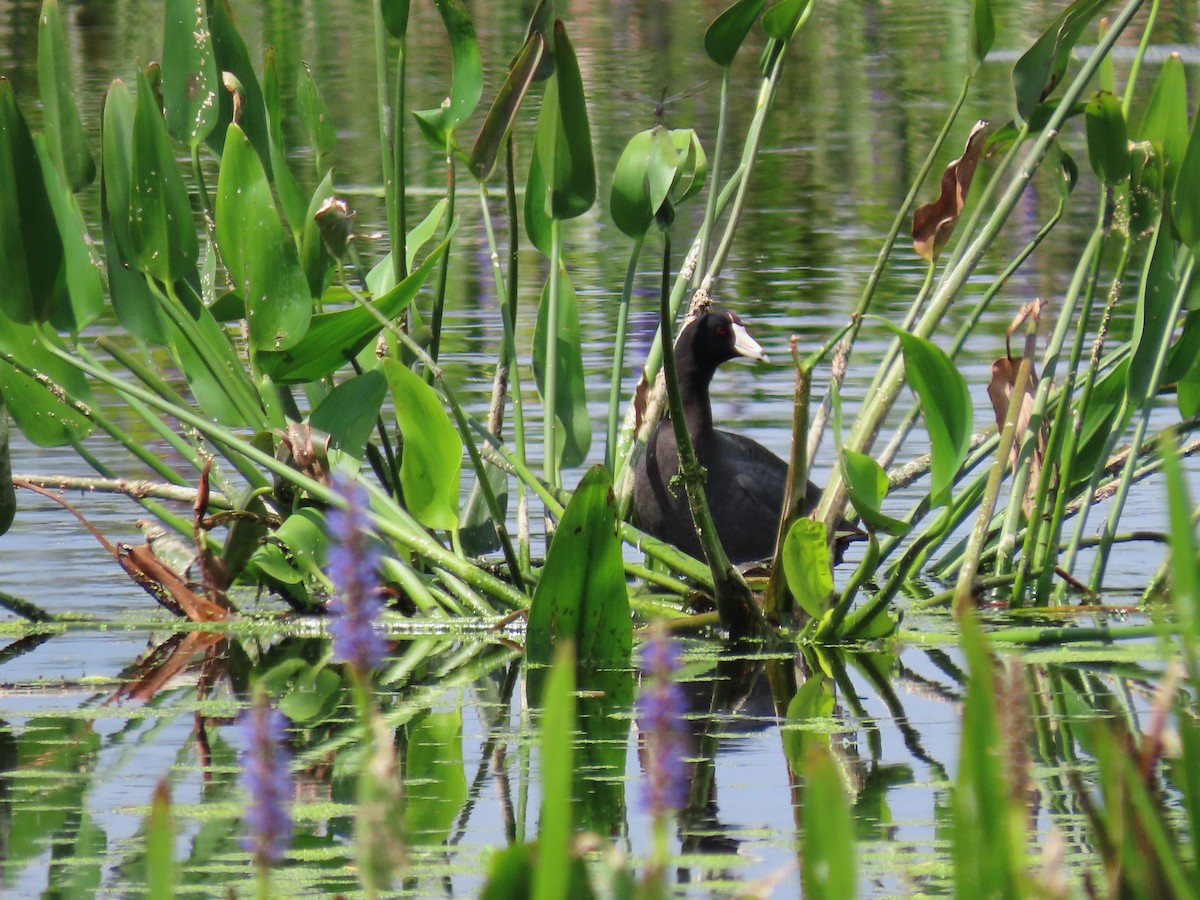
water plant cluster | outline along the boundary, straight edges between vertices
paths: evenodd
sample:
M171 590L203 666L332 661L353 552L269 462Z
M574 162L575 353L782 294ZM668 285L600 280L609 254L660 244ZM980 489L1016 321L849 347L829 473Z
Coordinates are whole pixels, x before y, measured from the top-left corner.
M161 527L144 545L115 544L91 529L116 563L182 624L163 656L143 666L125 695L142 700L202 651L243 698L255 685L246 727L249 844L264 897L289 830L280 773L313 765L326 753L358 753L355 849L362 888L373 897L405 866L405 827L449 834L449 824L421 822L420 771L443 793L466 788L434 759L397 755L395 729L422 729L431 746L449 748L455 725L406 701L384 710L378 696L389 627L491 627L520 642L529 703L541 711L542 807L538 838L495 853L485 896L661 896L667 889L668 828L705 800L705 744L683 762L672 633L698 633L736 647L803 648L804 665L773 668L773 696L782 719L819 720L832 710L836 645L893 640L905 611L951 606L970 668L953 832L955 890L1006 896L1057 895L1054 866L1035 876L1022 798L1030 765L1020 742L1020 674L999 672L987 643L1040 644L1136 637L1162 641L1181 662L1162 686L1151 730L1098 726L1086 739L1101 773L1096 787L1078 785L1101 869L1089 881L1101 895L1190 896L1198 879L1186 838L1200 821L1195 704L1200 572L1178 445L1200 407L1200 328L1191 273L1200 230L1200 136L1179 57L1161 63L1145 103L1134 101L1159 2L1071 2L1012 66L1012 90L989 123L959 121L996 36L989 0L967 4L971 64L845 326L807 357L793 347L796 383L789 485L772 558L758 575L731 565L710 522L702 470L679 427L680 475L705 556L697 560L627 522L633 463L664 410L683 421L671 347L680 320L709 308L739 226L781 80L816 0L737 0L705 27L702 41L721 87L716 135L659 125L632 135L611 176L596 169L586 86L566 14L541 1L490 97L471 11L461 0L434 0L450 44L446 102L426 111L408 108L409 2L373 0L380 171L388 252L369 259L333 166L337 119L307 67L295 73L296 109L285 109L275 55L255 62L224 0L167 0L161 59L106 90L98 147L83 133L58 2L44 0L38 31L39 130L7 79L0 87L0 531L19 526L18 488L55 497L86 524L86 514L51 489L56 478L8 477L8 416L33 445L72 448L97 472L88 487L127 491ZM1079 626L979 627L980 603L1044 610L1097 604L1130 490L1163 469L1170 483L1170 556L1145 586L1165 615L1148 624ZM1065 296L1031 301L1016 315L989 385L996 423L976 429L969 386L954 358L1009 280L1070 209L1081 177L1100 184L1094 219ZM628 276L612 314L613 358L602 462L580 473L595 440L583 374L579 309L567 262L572 220L591 214L604 190L610 222L629 240ZM802 881L812 896L850 897L856 889L851 798L829 742L791 735L785 748L797 803ZM478 203L500 317L490 407L470 409L440 364L450 269L482 258L457 232L461 206ZM654 840L640 870L608 847L632 713L643 733ZM659 332L629 397L624 379L630 298L643 253L660 253ZM981 293L972 278L1034 179L1054 190L1058 206ZM929 268L901 322L875 314L876 290L905 235ZM152 809L146 863L156 897L174 891L169 801L164 790ZM756 106L743 135L728 133L735 60L758 47ZM406 141L415 133L445 159L445 193L415 192ZM249 647L226 638L221 625L252 613L265 592L295 615L257 621L268 633ZM834 473L811 515L802 502L811 461L826 430L837 450ZM1168 728L1179 736L1175 786L1188 819L1182 830L1156 790ZM840 382L849 365L878 365L864 406L843 422ZM332 646L318 654L274 640L308 616L327 617ZM475 651L423 657L387 669L398 682L435 660L446 684L466 671ZM93 447L104 439L146 468L145 482L119 484ZM864 539L845 576L834 579L833 548L843 519L857 520ZM545 260L540 296L519 296L521 249L532 245ZM1122 85L1111 52L1138 20L1143 37ZM649 623L640 706L634 711L634 628ZM863 361L854 344L864 328L892 339L882 360ZM923 497L906 511L887 496L896 484L922 484ZM1123 308L1136 310L1132 337L1112 339L1108 323ZM904 462L907 436L920 425L931 452ZM825 397L809 402L816 371L832 367ZM1079 702L1102 707L1112 699L1082 682ZM87 192L99 192L97 228L80 211ZM12 597L4 605L37 623L49 617ZM699 208L696 234L680 235L687 203ZM518 323L534 318L532 347L518 346ZM935 161L961 142L962 154L938 174ZM1169 401L1175 427L1150 432ZM540 444L527 439L531 415L540 415ZM912 600L933 578L948 587ZM283 738L279 710L299 732ZM1104 509L1099 538L1086 529Z

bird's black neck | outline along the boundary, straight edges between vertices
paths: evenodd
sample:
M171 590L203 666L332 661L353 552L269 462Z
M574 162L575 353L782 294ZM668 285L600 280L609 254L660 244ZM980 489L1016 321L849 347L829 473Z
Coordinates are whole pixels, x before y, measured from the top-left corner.
M695 359L690 347L677 348L676 364L682 403L689 434L694 438L700 434L707 434L713 432L713 423L709 391L709 386L716 369L715 365L701 362Z

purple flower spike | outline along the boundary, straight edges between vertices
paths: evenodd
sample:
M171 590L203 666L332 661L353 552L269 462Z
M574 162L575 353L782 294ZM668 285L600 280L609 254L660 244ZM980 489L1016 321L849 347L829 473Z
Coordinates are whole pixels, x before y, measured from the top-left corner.
M333 488L347 501L346 509L329 508L326 518L331 545L328 555L328 573L336 592L328 607L331 617L329 628L333 641L333 654L335 661L350 663L361 672L367 672L380 665L387 651L387 642L372 628L384 606L377 593L380 551L369 530L367 491L355 481L339 473L334 475Z
M291 841L292 825L289 806L294 793L290 767L290 754L286 739L286 719L280 711L269 706L264 695L260 695L252 706L241 715L239 722L244 750L241 756L241 774L238 783L251 798L244 817L245 833L242 842L243 848L254 855L256 865L264 867L282 858Z
M677 648L664 629L655 629L654 634L644 646L642 653L643 689L637 703L638 723L644 739L645 752L643 763L646 775L642 800L644 809L657 818L687 805L690 788L688 768L685 760L687 735L684 718L686 705L682 687L673 679L680 666Z

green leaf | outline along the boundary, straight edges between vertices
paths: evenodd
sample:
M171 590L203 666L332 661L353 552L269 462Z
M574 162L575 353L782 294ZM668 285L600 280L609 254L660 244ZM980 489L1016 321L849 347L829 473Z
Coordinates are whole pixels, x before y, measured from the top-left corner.
M808 615L814 619L819 618L829 606L833 589L832 560L827 540L825 524L803 516L792 523L785 538L783 550L784 571L789 590Z
M177 165L161 113L144 72L139 72L131 154L131 175L127 215L130 258L136 267L163 283L172 283L194 274L199 252L197 233L187 189Z
M531 242L544 256L549 257L552 251L551 216L547 203L549 197L543 168L538 153L534 152L531 156L529 172L527 179L523 208L526 231Z
M452 423L437 394L419 375L395 359L385 358L382 364L392 396L397 422L403 437L400 478L406 507L416 519L428 528L453 530L458 527L459 517L458 504L463 445L459 433Z
M769 37L781 42L788 42L806 20L811 12L813 0L779 0L763 16L763 30Z
M659 126L651 130L651 145L647 160L646 180L650 207L656 214L665 203L678 175L680 161L673 140L665 128Z
M279 697L278 708L288 719L299 725L312 725L325 721L336 711L345 693L343 677L333 668L306 664L301 666Z
M1128 182L1130 175L1130 155L1125 120L1120 99L1110 93L1102 91L1096 93L1084 107L1089 160L1094 172L1104 185L1111 187Z
M1200 113L1194 117L1190 137L1172 191L1172 213L1174 222L1181 240L1196 252L1200 243Z
M925 339L908 333L885 321L886 325L900 338L905 360L906 376L917 395L931 444L931 503L934 507L950 503L953 484L967 453L973 421L973 407L965 380L952 361L943 351Z
M254 147L272 179L271 139L264 95L244 40L237 29L228 0L212 0L209 4L209 25L218 72L232 74L240 85L241 107L238 123ZM220 154L230 125L233 121L233 99L229 90L220 90L218 94L220 111L217 124L207 139L216 153Z
M219 77L208 20L205 0L167 0L164 18L162 89L167 129L177 139L194 148L206 139L216 126L219 116Z
M483 556L499 548L501 544L497 530L489 511L477 476L464 504L460 532L460 541L465 553L470 556ZM508 477L505 471L493 465L485 464L483 471L503 515L507 513L508 499Z
M319 578L326 555L327 540L325 520L322 511L311 508L301 508L287 517L274 533L272 542L261 545L251 557L251 564L267 575L285 584L298 584L306 578Z
M146 886L150 896L171 900L175 895L175 883L178 870L174 858L175 829L172 816L168 783L165 778L158 782L154 792L149 815L146 824Z
M0 295L0 314L17 323L43 322L52 316L61 297L59 281L63 266L63 246L33 140L25 120L16 103L10 81L0 77L0 271L4 283Z
M554 28L554 49L555 75L548 80L535 135L535 151L549 196L546 206L553 218L563 220L577 217L588 211L594 203L596 195L596 180L585 94L576 56L561 21L556 21Z
M487 879L480 894L480 900L511 900L511 898L523 898L531 896L535 869L534 858L536 845L516 843L496 850L491 854Z
M566 270L560 269L558 284L556 390L555 418L563 427L560 444L560 463L563 469L578 465L586 460L592 437L592 423L587 407L586 385L581 352L582 339L576 294ZM535 329L532 361L536 385L540 395L544 395L548 336L547 332L550 300L549 278L540 298Z
M706 53L719 66L725 68L731 65L754 22L765 5L766 0L737 0L716 17L705 32L704 45Z
M387 395L387 383L383 373L376 369L355 376L336 386L311 413L309 420L311 427L329 435L331 447L337 449L358 460L363 460L366 444L375 428L382 404Z
M1019 59L1012 72L1017 114L1023 121L1028 122L1036 109L1053 91L1060 82L1069 63L1072 50L1088 24L1105 4L1107 0L1075 0L1050 26Z
M370 311L356 306L334 312L314 315L303 338L287 350L259 352L258 360L262 372L279 384L313 381L326 377L353 359L379 332L382 326ZM388 320L394 319L410 304L446 248L447 242L443 241L410 276L386 294L372 301L371 305Z
M539 32L531 32L511 65L505 81L499 90L477 137L468 160L468 167L477 180L486 181L491 175L499 151L510 131L532 83L545 52L545 41Z
M811 719L828 719L833 716L836 704L832 686L823 673L818 670L808 677L800 686L788 704L784 723L780 731L785 756L794 774L800 774L803 770L807 747L812 741L826 739L826 735L816 730L803 727Z
M324 168L322 159L334 150L336 143L336 132L328 109L314 80L310 68L301 62L297 77L297 103L300 120L306 136L316 155L316 167L319 172Z
M532 898L536 900L565 900L569 895L574 829L572 810L572 787L574 775L574 748L576 721L575 676L575 658L570 640L564 640L553 655L553 663L541 700L540 760L542 772L542 802L538 833L538 865L534 868Z
M474 112L482 94L483 79L482 64L474 27L468 10L462 0L434 0L450 40L452 61L452 80L448 102L435 109L415 112L414 116L433 145L439 149L446 149L450 134Z
M230 278L245 302L250 343L253 348L283 350L294 345L303 337L313 314L307 279L301 269L294 242L286 232L279 217L265 170L244 132L235 124L230 126L218 180L215 210L216 237Z
M1174 186L1179 168L1184 158L1188 144L1187 84L1184 66L1178 53L1173 53L1163 62L1151 96L1136 134L1138 140L1149 141L1163 161L1163 183L1168 191Z
M410 10L411 0L381 0L381 8L383 20L388 31L394 38L404 38L407 34Z
M840 460L842 476L847 488L849 498L855 510L866 525L873 530L880 530L893 535L907 534L910 526L902 521L888 516L881 511L882 500L886 497L889 486L888 476L881 466L870 456L844 447Z
M577 647L580 664L587 667L627 665L632 652L632 629L615 504L610 476L604 467L596 465L584 475L567 506L552 539L530 608L527 631L527 657L532 664L546 664L565 643Z
M15 422L27 439L35 445L46 447L60 446L80 439L91 430L91 422L58 396L60 388L72 398L89 405L94 401L87 379L80 371L46 349L43 340L62 348L61 341L52 333L40 333L37 326L6 322L0 328L0 356L11 355L43 376L37 379L25 375L0 359L0 391Z
M416 257L421 248L436 236L448 206L447 198L442 198L432 208L422 221L408 232L406 243L407 252L406 261L406 269L411 272ZM389 251L368 273L366 281L372 295L379 296L391 290L395 285L391 254Z
M276 62L276 54L273 48L267 48L264 52L263 81L262 89L268 136L268 157L263 158L263 166L275 188L278 195L281 211L293 234L302 232L306 223L307 201L287 163L282 121L283 117L279 77Z
M1084 412L1078 447L1071 471L1071 484L1076 485L1090 477L1095 466L1103 460L1109 435L1114 430L1124 430L1125 422L1118 422L1117 418L1122 408L1128 379L1129 359L1125 358L1096 383L1089 404Z
M42 105L44 130L51 154L72 192L78 192L93 182L96 174L96 165L85 139L83 128L75 98L69 51L66 42L57 0L44 0L38 27L37 60L38 84Z
M462 710L443 712L430 712L419 716L407 726L407 749L405 761L405 831L415 843L436 846L442 844L448 836L468 794L462 746Z
M322 235L322 228L317 221L317 215L335 196L331 169L319 183L310 200L304 216L300 240L300 263L306 279L310 297L322 297L330 281L334 259ZM325 215L332 214L327 209ZM351 218L350 229L354 225Z
M1175 322L1171 317L1176 290L1175 270L1175 243L1161 225L1154 231L1140 282L1131 341L1133 346L1125 394L1131 407L1138 408L1148 401L1165 333L1174 330Z
M969 28L969 41L976 68L983 63L993 44L995 35L995 25L991 7L991 0L973 0L968 24Z
M1166 482L1171 574L1171 597L1182 634L1181 639L1190 642L1193 647L1200 647L1200 559L1197 555L1196 533L1192 517L1188 486L1179 459L1175 434L1167 434L1161 443L1160 456Z
M858 879L855 858L855 831L852 807L837 763L828 745L814 741L809 744L804 765L805 787L803 798L803 834L801 842L801 883L803 896L812 900L849 900L857 896Z
M634 135L623 150L615 168L610 197L609 210L614 222L623 233L635 239L644 235L654 220L654 210L651 206L648 185L649 156L653 142L653 131L647 130Z
M104 287L98 262L91 251L91 242L78 201L53 163L43 137L37 136L35 142L47 193L56 222L63 249L63 275L65 279L65 302L59 302L49 321L56 329L76 334L99 317L104 306Z

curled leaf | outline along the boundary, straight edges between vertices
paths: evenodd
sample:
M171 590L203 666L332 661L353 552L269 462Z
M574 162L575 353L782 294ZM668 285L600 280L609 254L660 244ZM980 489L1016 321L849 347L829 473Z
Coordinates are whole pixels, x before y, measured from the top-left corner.
M913 215L912 235L916 252L926 260L933 261L940 253L953 230L963 209L975 169L979 161L988 123L981 120L976 123L967 139L963 154L947 166L942 176L940 196L935 202L918 207Z
M1007 343L1013 333L1029 318L1037 322L1045 302L1040 300L1025 306L1020 310L1006 333L1006 355L992 363L992 377L988 387L988 394L993 407L998 428L1002 430L1009 419L1020 368L1027 357L1030 368L1021 396L1014 401L1019 404L1013 419L1014 437L1010 450L1010 461L1015 471L1020 455L1020 450L1031 421L1038 378L1033 366L1032 352L1034 345L1032 340L1027 341L1025 356L1014 358ZM1022 508L1029 514L1043 462L1047 438L1044 422L1030 462L1030 473Z

